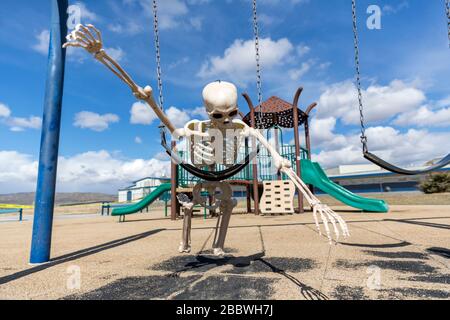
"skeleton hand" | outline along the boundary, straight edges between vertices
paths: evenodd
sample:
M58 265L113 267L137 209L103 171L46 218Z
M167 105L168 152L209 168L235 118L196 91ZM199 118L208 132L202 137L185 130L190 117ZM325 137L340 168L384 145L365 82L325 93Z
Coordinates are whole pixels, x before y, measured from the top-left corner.
M297 175L291 168L283 168L281 172L285 173L296 186L303 195L307 201L313 208L313 215L316 226L320 235L322 234L319 222L319 216L323 223L327 236L331 245L332 239L329 226L329 223L331 223L333 227L336 238L338 242L341 231L345 237L350 236L346 223L339 215L326 205L321 203L319 199L311 192L307 186Z
M68 41L63 46L64 49L70 46L75 47L79 47L83 48L90 53L96 56L103 52L103 48L102 37L100 31L90 24L86 26L79 24L76 27L66 38Z
M320 235L322 235L321 229L320 227L318 215L322 221L328 238L331 245L332 239L330 231L329 223L331 223L333 227L336 238L338 242L340 235L339 227L344 237L350 236L349 231L345 222L339 215L326 205L321 203L318 200L311 204L313 208L313 215L316 226Z

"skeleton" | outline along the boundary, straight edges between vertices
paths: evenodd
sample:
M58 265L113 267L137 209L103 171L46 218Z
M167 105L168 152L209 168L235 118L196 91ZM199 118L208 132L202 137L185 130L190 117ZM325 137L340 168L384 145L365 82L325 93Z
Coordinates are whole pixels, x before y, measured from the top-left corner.
M251 137L267 149L272 157L275 168L286 175L303 195L313 210L314 221L320 235L321 231L319 219L323 222L326 235L331 244L332 236L329 224L331 224L337 241L341 233L345 236L349 236L349 232L345 221L336 213L317 199L305 184L292 169L290 161L283 158L258 130L250 127L242 121L234 118L239 114L237 88L229 82L218 81L208 84L203 91L203 100L209 119L204 121L194 120L189 122L182 128L176 129L155 101L152 94L153 90L149 85L144 88L137 85L121 66L104 51L101 32L92 25L78 25L74 31L67 36L68 41L63 47L81 47L90 53L130 87L135 97L147 103L175 138L186 138L189 143L192 164L200 169L206 166L213 167L219 163L228 168L236 163L238 152L243 140ZM183 208L184 216L182 240L179 248L179 252L191 252L191 223L193 207L198 204L212 210L219 210L213 247L215 256L224 256L224 245L230 219L233 209L236 205L236 200L232 198L232 190L230 184L225 181L218 182L200 182L194 188L192 201L187 195L181 194L178 199ZM215 202L208 206L206 198L201 196L202 189L207 189L209 194L215 196Z

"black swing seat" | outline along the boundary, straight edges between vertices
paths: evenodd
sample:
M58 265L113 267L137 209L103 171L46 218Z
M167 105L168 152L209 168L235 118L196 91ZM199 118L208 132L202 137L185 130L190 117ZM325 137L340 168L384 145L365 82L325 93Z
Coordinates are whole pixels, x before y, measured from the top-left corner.
M375 155L365 150L364 154L364 158L377 165L391 172L403 175L418 175L432 172L442 168L450 164L450 153L445 157L435 164L421 170L409 170L398 167L389 163Z
M165 131L163 128L161 131L161 144L166 151L167 154L179 165L188 172L197 177L203 180L212 182L225 180L230 178L234 176L240 172L247 167L250 163L258 154L260 150L258 146L256 151L246 155L246 156L243 162L235 165L227 169L219 171L208 171L200 169L190 164L186 163L175 153L170 148L167 143Z

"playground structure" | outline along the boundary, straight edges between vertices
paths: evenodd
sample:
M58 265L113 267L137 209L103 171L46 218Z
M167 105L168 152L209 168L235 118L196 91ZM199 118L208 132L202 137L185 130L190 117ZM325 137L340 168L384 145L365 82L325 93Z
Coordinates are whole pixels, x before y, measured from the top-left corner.
M388 212L388 205L382 200L370 199L359 196L332 182L326 175L319 164L311 162L311 145L309 127L311 112L317 107L317 103L311 103L304 112L297 105L304 88L299 88L296 93L292 104L273 96L255 108L250 104L250 112L243 117L243 121L253 127L257 126L266 129L266 138L273 137L274 147L282 157L289 160L294 171L308 184L323 191L349 206L368 212ZM266 149L262 149L257 156L256 164L250 164L237 174L226 180L233 186L243 186L246 191L246 213L265 214L288 214L296 212L303 213L303 194L297 194L298 207L294 209L292 201L294 197L295 187L290 185L288 195L276 196L269 191L273 191L277 184L289 181L288 177L273 170L272 158ZM131 205L117 205L112 212L112 216L120 216L122 220L124 216L141 212L165 193L170 193L171 199L171 220L177 220L182 213L178 204L177 197L181 192L192 196L193 187L202 180L190 173L181 166L172 161L172 171L177 174L171 176L171 183L162 185L138 202ZM284 129L294 129L294 144L284 144ZM179 150L178 155L187 162L191 157L189 150ZM276 203L276 199L286 199L287 196L289 200L289 209L283 209L281 205ZM304 134L305 148L300 145L300 132L303 127ZM244 147L239 151L241 160L248 152ZM264 193L272 197L268 206ZM176 186L176 192L172 194L173 188L170 186ZM211 197L208 201L212 204L215 200ZM262 112L261 116L255 115Z
M59 142L66 51L62 47L67 30L67 0L51 0L52 14L47 82L45 98L36 200L30 260L31 263L43 263L49 261L50 254ZM158 84L160 96L160 106L157 105L152 96L152 90L149 86L144 89L136 85L125 71L103 51L100 33L94 28L98 38L94 38L91 33L84 30L77 30L81 35L75 33L70 41L72 46L82 47L91 53L130 87L137 98L148 103L167 129L174 134L175 129L165 116L163 110L162 89L157 10L157 2L153 0L154 24L158 63ZM317 212L324 222L329 239L330 237L327 222L331 221L336 232L336 221L342 228L343 233L347 234L344 221L334 212L319 202L301 179L298 173L302 171L302 161L310 161L300 158L300 148L295 148L295 160L280 157L278 153L256 129L260 129L257 125L253 127L243 122L239 124L246 138L250 136L257 139L270 152L281 177L285 176L290 179L304 196L313 208L313 214L318 227ZM391 171L406 174L418 174L391 165L368 152L363 113L360 73L358 39L356 24L356 0L352 0L355 47L356 74L361 120L363 154L367 159ZM221 171L208 172L199 166L195 167L182 162L177 164L190 173L205 180L216 181L218 183L207 186L221 189L222 181L232 177L249 165L251 156L247 154L244 162ZM253 0L253 15L257 72L258 103L262 105L261 81L258 25L256 0ZM234 99L226 99L218 104L212 96L213 92L204 97L208 107L212 108L210 115L213 124L217 124L213 111L221 111L221 120L226 113L219 107L232 107ZM185 223L183 238L184 249L187 250L189 240L190 219L186 220L192 212L191 203L187 203L185 197L178 197L185 210ZM259 183L252 183L256 213L258 212L259 190ZM227 199L220 199L228 203L225 212L228 218L221 229L221 233L226 232L228 225L231 201ZM329 186L321 170L316 170L315 178L319 177L322 184ZM253 180L257 181L257 164L253 163ZM224 235L219 235L221 245L215 244L215 249L223 247ZM172 185L172 200L177 193L177 185ZM172 165L172 176L178 176L177 167ZM171 156L175 157L167 146L164 139L162 144ZM450 160L448 155L438 165L444 165ZM254 112L250 123L256 124ZM299 198L300 210L304 206ZM234 109L226 116L231 116ZM176 210L171 216L177 215ZM448 15L448 0L446 9ZM223 89L213 90L219 92ZM251 106L251 101L247 100Z

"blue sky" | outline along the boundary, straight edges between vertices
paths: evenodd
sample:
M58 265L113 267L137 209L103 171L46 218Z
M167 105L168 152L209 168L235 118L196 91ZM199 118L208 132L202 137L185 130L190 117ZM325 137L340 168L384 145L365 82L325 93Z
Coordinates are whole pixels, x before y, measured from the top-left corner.
M422 163L435 157L443 156L449 148L450 132L450 67L446 20L443 1L409 0L388 1L358 0L364 95L367 105L368 131L372 149L392 161L405 165ZM305 88L301 103L302 109L314 101L320 102L312 124L314 158L327 168L341 164L364 163L358 143L356 92L352 83L354 75L351 0L259 0L259 8L262 45L263 87L265 99L275 95L290 101L297 87L301 85ZM129 89L92 58L80 50L71 50L68 54L60 150L59 191L101 191L110 192L142 176L167 172L169 162L161 156L157 126L159 122L142 106L137 104ZM256 101L254 52L252 40L251 2L247 0L163 0L160 4L162 66L164 74L165 107L172 119L179 125L190 119L201 117L201 92L204 85L219 78L237 83L240 92L248 92ZM48 1L21 1L3 0L0 15L0 68L2 76L0 88L0 193L32 191L35 184L46 70L50 6ZM106 48L142 86L149 84L156 88L154 48L150 0L85 1L69 1L82 9L82 23L94 23L102 32ZM382 9L381 30L369 30L366 26L368 5L377 5ZM249 110L241 99L240 105L244 114Z

